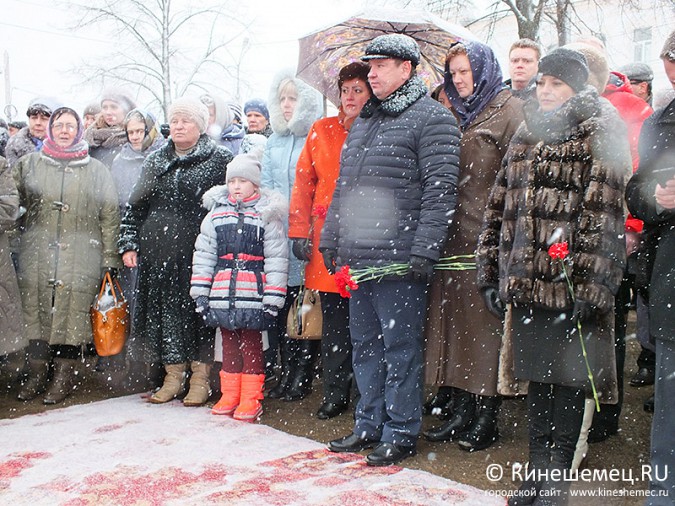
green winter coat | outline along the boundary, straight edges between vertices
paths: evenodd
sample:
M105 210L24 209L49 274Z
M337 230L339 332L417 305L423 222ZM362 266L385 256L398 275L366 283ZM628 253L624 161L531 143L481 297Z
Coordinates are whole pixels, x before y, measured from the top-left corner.
M27 343L24 339L23 332L21 302L15 269L10 254L9 241L6 233L14 225L19 213L19 196L13 178L4 158L0 158L0 356L17 351L25 347Z
M53 159L40 152L23 157L14 167L14 175L20 195L22 206L26 208L19 250L19 280L27 339L42 339L50 344L80 345L92 341L92 334L89 309L100 287L102 267L121 267L121 261L115 247L119 232L119 214L116 189L108 169L100 162L87 156L83 159L70 161Z

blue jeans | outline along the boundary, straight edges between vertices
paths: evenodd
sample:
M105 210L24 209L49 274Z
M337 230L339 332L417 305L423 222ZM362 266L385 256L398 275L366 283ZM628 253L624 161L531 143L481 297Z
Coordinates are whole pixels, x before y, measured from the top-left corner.
M349 305L350 315L350 330L353 347L353 369L361 397L356 408L356 418L353 432L358 436L406 446L415 446L422 423L423 371L423 328L426 314L427 288L425 284L406 281L387 281L364 281L352 294Z

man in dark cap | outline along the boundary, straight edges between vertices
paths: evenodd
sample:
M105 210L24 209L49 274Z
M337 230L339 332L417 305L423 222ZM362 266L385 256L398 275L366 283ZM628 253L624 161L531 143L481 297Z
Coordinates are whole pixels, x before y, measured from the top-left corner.
M626 75L630 82L634 94L651 105L652 103L652 83L654 76L652 69L647 64L639 62L633 62L619 68L618 71Z
M429 97L427 87L414 71L420 60L419 46L412 38L398 33L378 36L369 44L362 59L370 64L368 79L374 95L366 104L351 128L343 149L338 182L321 236L320 249L329 272L387 266L394 264L409 264L409 273L360 282L350 299L350 331L353 348L353 368L361 397L357 405L353 433L329 443L328 449L335 452L356 452L377 446L366 458L367 465L382 466L394 464L416 454L416 443L422 420L423 323L425 319L428 285L445 239L456 203L459 155L459 133L455 119L443 106Z
M22 129L8 141L5 152L7 161L10 167L14 165L18 159L27 154L40 150L42 146L42 142L46 135L49 119L53 111L62 105L55 99L50 97L39 97L32 100L29 105L26 114L28 118L28 126Z

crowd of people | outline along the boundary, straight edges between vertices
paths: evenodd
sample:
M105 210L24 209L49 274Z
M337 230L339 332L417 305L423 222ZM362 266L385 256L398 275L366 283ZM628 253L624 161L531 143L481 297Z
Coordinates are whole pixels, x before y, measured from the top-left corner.
M19 401L63 402L77 383L78 360L91 350L92 332L89 310L105 273L118 277L130 306L131 323L123 353L98 359L96 370L121 369L150 391L149 402L160 404L179 398L185 406L204 406L210 401L217 340L222 343L218 387L222 393L210 412L250 423L261 417L265 397L294 402L310 394L317 371L322 374L322 402L315 415L325 421L353 409L354 430L328 443L330 452L368 452L369 466L390 466L416 454L419 435L431 442L456 441L463 451L481 451L499 441L499 412L503 396L527 395L530 472L508 504L567 504L569 484L563 473L578 469L590 444L618 433L623 392L627 311L637 307L637 331L642 349L631 386L655 384L655 394L644 406L653 411L652 466L674 466L675 368L672 249L675 214L675 98L672 90L652 90L653 70L641 62L611 70L603 43L591 37L544 53L538 43L524 38L511 46L507 81L490 46L474 41L460 41L447 48L444 81L432 92L416 72L421 56L417 41L403 34L385 34L371 40L360 60L341 67L336 82L340 100L337 116L322 118L322 96L288 70L277 74L266 101L255 97L241 106L214 94L178 98L169 106L165 125L122 90L107 90L81 114L53 97L38 97L27 105L27 124L11 123L0 140L0 355L3 368L16 367ZM288 326L307 311L301 299L308 290L320 300L321 336L297 336ZM675 476L652 480L650 504L671 504L675 493ZM675 31L658 55L675 90ZM423 414L437 416L443 423L422 430ZM425 385L437 389L425 403Z

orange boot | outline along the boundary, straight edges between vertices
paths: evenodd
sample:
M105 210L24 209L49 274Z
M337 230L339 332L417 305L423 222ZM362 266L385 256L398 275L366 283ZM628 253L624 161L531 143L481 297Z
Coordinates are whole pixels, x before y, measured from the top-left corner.
M221 389L222 395L220 399L213 407L211 413L218 415L232 415L239 404L240 400L242 377L242 373L227 373L221 370L219 373L220 377Z
M262 406L260 402L263 398L263 390L265 374L242 374L241 379L241 401L234 413L233 418L238 420L251 422L256 420L262 413Z

